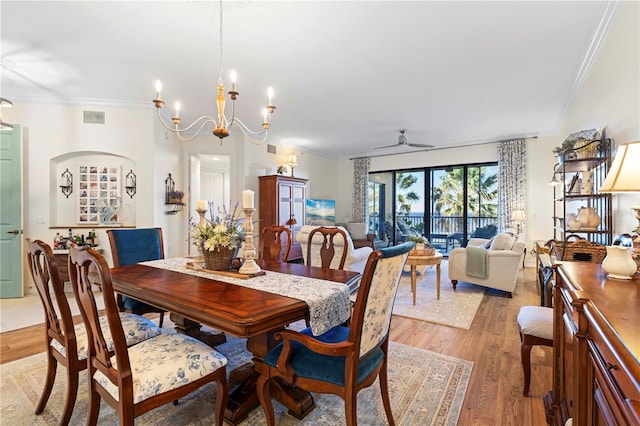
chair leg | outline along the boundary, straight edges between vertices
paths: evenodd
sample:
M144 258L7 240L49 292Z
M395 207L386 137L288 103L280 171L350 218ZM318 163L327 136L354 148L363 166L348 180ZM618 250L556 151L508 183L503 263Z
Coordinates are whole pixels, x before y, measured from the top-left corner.
M164 316L164 312L162 312L160 313L159 322L159 327L162 328L163 326Z
M387 370L386 359L383 365L379 374L379 380L382 397L383 403L389 426L394 426L395 424L393 417L389 395Z
M347 392L344 400L345 404L345 408L346 426L357 426L357 395L354 389L352 392Z
M228 387L228 383L226 377L226 368L222 368L220 372L219 378L217 381L216 408L215 417L217 426L223 426L224 420L224 414L227 403L229 391Z
M98 418L100 407L101 398L98 392L93 388L96 384L90 384L90 395L88 411L87 418L87 426L96 426Z
M256 390L266 418L267 426L273 426L275 423L275 418L270 392L270 377L263 374L261 374L258 379L256 386Z
M37 415L42 413L45 407L50 396L55 379L58 361L52 356L49 349L48 354L47 369L47 373L44 387L38 404L36 408L35 413Z
M523 369L524 377L524 383L523 394L525 397L528 396L529 392L531 373L530 357L532 346L528 341L527 336L523 334L522 338L521 349L521 360Z
M69 366L67 366L67 393L66 400L61 421L61 424L65 425L68 424L72 415L76 400L77 396L79 380L77 368L72 368Z

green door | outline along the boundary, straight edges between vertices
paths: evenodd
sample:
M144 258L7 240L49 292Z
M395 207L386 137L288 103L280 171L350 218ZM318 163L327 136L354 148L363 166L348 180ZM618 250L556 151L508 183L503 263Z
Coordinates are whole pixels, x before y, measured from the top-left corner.
M22 248L21 203L21 160L20 127L15 125L13 131L0 131L0 298L14 298L23 296L22 276Z

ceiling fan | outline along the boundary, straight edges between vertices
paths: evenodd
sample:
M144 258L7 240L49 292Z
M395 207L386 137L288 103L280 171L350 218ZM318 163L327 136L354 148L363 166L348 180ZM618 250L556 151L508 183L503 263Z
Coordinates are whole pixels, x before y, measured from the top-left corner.
M389 148L393 147L402 146L412 147L427 148L432 148L435 146L433 145L424 144L410 143L408 142L405 136L406 129L401 129L399 130L400 134L398 137L398 141L396 144L379 147L375 148L378 149Z

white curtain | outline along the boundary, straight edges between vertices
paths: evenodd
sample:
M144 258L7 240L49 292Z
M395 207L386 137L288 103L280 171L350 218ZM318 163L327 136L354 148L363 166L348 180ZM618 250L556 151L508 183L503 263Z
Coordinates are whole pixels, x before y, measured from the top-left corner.
M523 138L515 140L502 142L498 144L499 185L500 186L499 197L499 220L500 229L504 229L515 226L511 219L513 211L518 210L524 210L526 215L527 209L526 203L527 197L527 180L526 176L527 162L526 142ZM523 233L526 228L526 220L520 224Z

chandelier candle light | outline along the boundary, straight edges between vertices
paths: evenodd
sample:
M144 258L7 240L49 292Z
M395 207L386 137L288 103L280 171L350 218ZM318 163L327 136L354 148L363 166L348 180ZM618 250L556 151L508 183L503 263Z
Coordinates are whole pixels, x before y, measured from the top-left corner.
M175 133L182 141L190 141L196 138L206 124L210 122L213 126L212 133L220 139L220 145L224 138L230 135L229 129L236 123L242 132L252 143L259 144L265 141L270 128L272 115L276 108L272 102L274 94L273 88L269 87L267 91L268 102L262 113L262 131L251 131L235 114L235 101L239 93L237 89L237 75L234 69L230 71L231 89L228 93L232 106L230 120L225 116L225 105L224 86L222 78L223 70L223 17L221 0L220 5L219 32L220 71L218 79L216 105L217 103L217 113L216 117L205 115L198 118L191 124L183 128L179 127L181 121L180 114L180 102L175 103L175 114L172 120L174 126L164 123L160 111L164 104L161 97L162 83L158 79L155 85L156 97L153 101L157 109L159 120L163 127ZM189 131L200 124L190 137L183 134ZM255 139L251 136L262 136L262 139Z
M245 234L245 241L243 249L243 257L244 261L238 272L242 274L250 275L259 273L261 269L255 261L256 250L253 244L253 225L252 216L255 211L254 204L254 192L250 190L243 190L243 203L242 205L245 216L244 226Z

